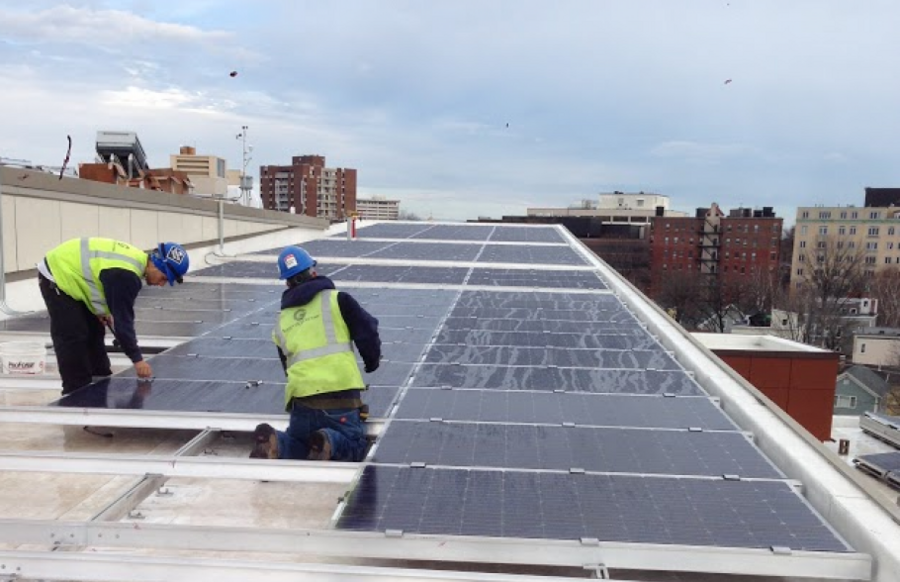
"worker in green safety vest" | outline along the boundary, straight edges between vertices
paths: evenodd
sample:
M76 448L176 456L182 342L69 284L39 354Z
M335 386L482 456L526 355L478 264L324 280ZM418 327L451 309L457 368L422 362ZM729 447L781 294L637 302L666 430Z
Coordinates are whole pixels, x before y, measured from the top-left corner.
M159 286L181 282L189 267L189 257L182 246L171 242L162 243L148 253L127 243L105 238L92 237L69 240L49 251L37 265L39 285L51 322L51 335L61 377L64 395L90 384L94 378L112 375L104 341L106 326L110 329L124 352L134 363L138 378L151 378L153 369L141 354L134 328L134 305L144 279L148 285Z
M366 374L373 372L379 367L381 348L377 319L370 314L348 293L336 290L333 282L315 271L316 262L303 248L292 246L285 249L278 258L280 278L285 280L288 288L282 295L280 316L272 334L286 374L285 403L291 419L286 432L278 431L268 424L259 424L254 431L255 444L250 458L266 458L361 461L366 454L367 444L363 423L366 409L361 399L361 391L366 389L353 349L354 344L363 361Z

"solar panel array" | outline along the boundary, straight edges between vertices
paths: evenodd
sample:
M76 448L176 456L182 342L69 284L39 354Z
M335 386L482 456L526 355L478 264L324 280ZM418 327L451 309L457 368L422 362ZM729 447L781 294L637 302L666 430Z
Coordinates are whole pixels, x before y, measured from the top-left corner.
M883 481L896 489L900 489L900 452L888 452L875 454L863 455L853 460L854 464L860 469Z
M396 531L454 536L488 536L757 548L780 546L801 550L845 552L850 548L809 505L792 484L735 425L635 314L615 295L581 253L569 245L555 227L390 224L364 225L356 242L329 239L303 245L322 261L320 268L379 319L384 359L378 371L365 377L372 384L364 398L386 422L335 522L337 528L358 531ZM278 312L278 285L203 284L203 275L273 280L276 249L264 254L270 262L236 261L197 273L182 290L151 290L148 299L165 302L174 326L196 309L196 301L179 301L180 292L224 293L219 316L190 341L152 360L157 379L147 394L137 394L132 370L61 399L61 406L107 406L168 410L276 413L282 409L284 375L269 336ZM456 266L459 261L519 263L520 267Z

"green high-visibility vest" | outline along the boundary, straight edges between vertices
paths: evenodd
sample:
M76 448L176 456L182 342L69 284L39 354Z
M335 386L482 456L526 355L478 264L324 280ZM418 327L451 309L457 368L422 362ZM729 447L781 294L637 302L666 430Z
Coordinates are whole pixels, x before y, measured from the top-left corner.
M66 241L46 254L46 259L53 277L59 289L71 297L84 303L96 315L105 315L109 313L104 290L100 280L101 271L111 268L119 268L134 272L139 278L144 276L148 258L147 253L129 244L106 238L91 237Z
M273 340L286 356L287 378L285 393L286 407L290 405L292 399L351 389L366 389L353 351L349 330L340 312L337 290L329 289L320 292L307 304L282 310L273 334Z

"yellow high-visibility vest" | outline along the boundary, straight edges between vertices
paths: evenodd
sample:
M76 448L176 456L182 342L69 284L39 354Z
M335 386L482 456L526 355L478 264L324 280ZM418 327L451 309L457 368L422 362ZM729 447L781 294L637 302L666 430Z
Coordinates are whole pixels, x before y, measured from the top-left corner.
M340 312L337 290L329 289L320 292L307 304L282 310L273 334L273 340L286 356L287 378L285 393L286 406L290 405L292 399L351 389L366 389L353 351L349 330Z
M68 240L48 252L46 259L57 287L69 296L86 304L92 312L98 315L104 315L109 313L104 290L99 277L101 271L110 268L119 268L133 272L140 278L144 276L149 254L129 244L111 239L93 237Z

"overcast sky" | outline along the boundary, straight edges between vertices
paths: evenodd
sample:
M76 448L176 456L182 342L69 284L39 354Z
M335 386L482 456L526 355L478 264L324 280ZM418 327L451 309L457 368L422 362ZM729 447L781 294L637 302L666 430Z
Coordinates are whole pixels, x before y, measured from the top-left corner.
M74 138L73 162L92 160L96 130L136 130L154 166L168 166L168 156L185 143L239 168L242 146L235 136L247 124L254 150L249 172L258 177L260 164L288 164L292 155L323 154L329 166L358 168L360 194L400 198L403 210L450 220L524 213L527 206L563 206L613 190L668 194L675 209L689 210L715 201L724 206L773 206L792 223L797 205L862 204L865 186L900 186L900 2L827 0L607 0L432 0L102 1L70 3L0 0L0 156L59 166L68 133Z

